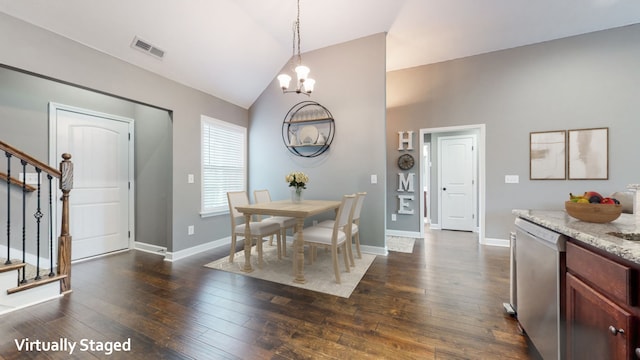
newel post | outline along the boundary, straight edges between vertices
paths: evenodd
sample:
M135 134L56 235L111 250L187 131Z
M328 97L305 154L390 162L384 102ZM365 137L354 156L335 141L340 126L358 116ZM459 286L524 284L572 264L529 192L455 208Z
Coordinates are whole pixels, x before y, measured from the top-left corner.
M70 160L72 155L65 153L61 155L63 159L60 164L61 179L60 180L60 188L62 192L62 212L61 229L58 244L58 275L66 275L66 278L62 279L61 284L61 293L66 293L71 291L71 242L72 238L69 232L69 194L73 186L73 164Z

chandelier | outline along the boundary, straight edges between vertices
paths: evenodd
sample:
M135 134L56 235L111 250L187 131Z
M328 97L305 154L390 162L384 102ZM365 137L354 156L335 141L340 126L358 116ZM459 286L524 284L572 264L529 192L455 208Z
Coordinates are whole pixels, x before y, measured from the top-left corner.
M313 91L315 83L314 79L308 77L310 70L307 66L302 65L302 62L300 46L301 39L300 38L300 0L297 0L297 15L296 20L293 25L293 40L291 64L292 69L295 66L294 70L297 76L297 85L295 90L289 90L289 88L292 77L287 74L280 74L277 78L283 93L292 93L290 92L301 93L309 96Z

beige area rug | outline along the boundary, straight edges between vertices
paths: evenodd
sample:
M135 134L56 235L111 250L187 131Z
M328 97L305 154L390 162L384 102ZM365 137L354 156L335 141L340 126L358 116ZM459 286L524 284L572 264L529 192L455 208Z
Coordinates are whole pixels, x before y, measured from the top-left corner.
M322 249L317 249L317 258L313 264L309 264L308 249L305 253L305 264L304 271L306 283L302 284L294 283L292 258L293 250L292 244L287 245L287 256L279 260L277 256L277 246L263 243L263 258L264 262L262 268L258 267L258 258L256 246L252 247L251 258L253 272L247 273L241 270L245 264L244 250L236 252L233 263L228 263L228 256L204 265L206 267L278 283L328 294L345 298L349 298L351 294L375 258L375 255L363 253L361 259L355 258L355 267L351 267L351 272L347 273L345 269L341 253L339 262L341 273L340 272L341 284L336 284L331 257L331 253Z
M412 253L415 242L415 238L404 237L394 236L387 236L386 243L388 252L389 251L408 253Z

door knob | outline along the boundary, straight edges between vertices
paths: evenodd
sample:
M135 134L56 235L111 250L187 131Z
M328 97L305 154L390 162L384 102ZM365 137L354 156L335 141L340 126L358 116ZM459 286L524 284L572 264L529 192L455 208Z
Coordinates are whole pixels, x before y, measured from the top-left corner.
M443 191L446 191L446 188L443 188Z

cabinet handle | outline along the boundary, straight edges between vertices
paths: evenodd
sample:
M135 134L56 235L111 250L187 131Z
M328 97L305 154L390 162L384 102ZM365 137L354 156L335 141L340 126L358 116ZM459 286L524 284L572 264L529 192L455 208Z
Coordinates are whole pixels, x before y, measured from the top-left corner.
M624 329L618 329L612 325L610 327L609 325L609 330L613 336L616 336L618 333L623 334L625 333Z

